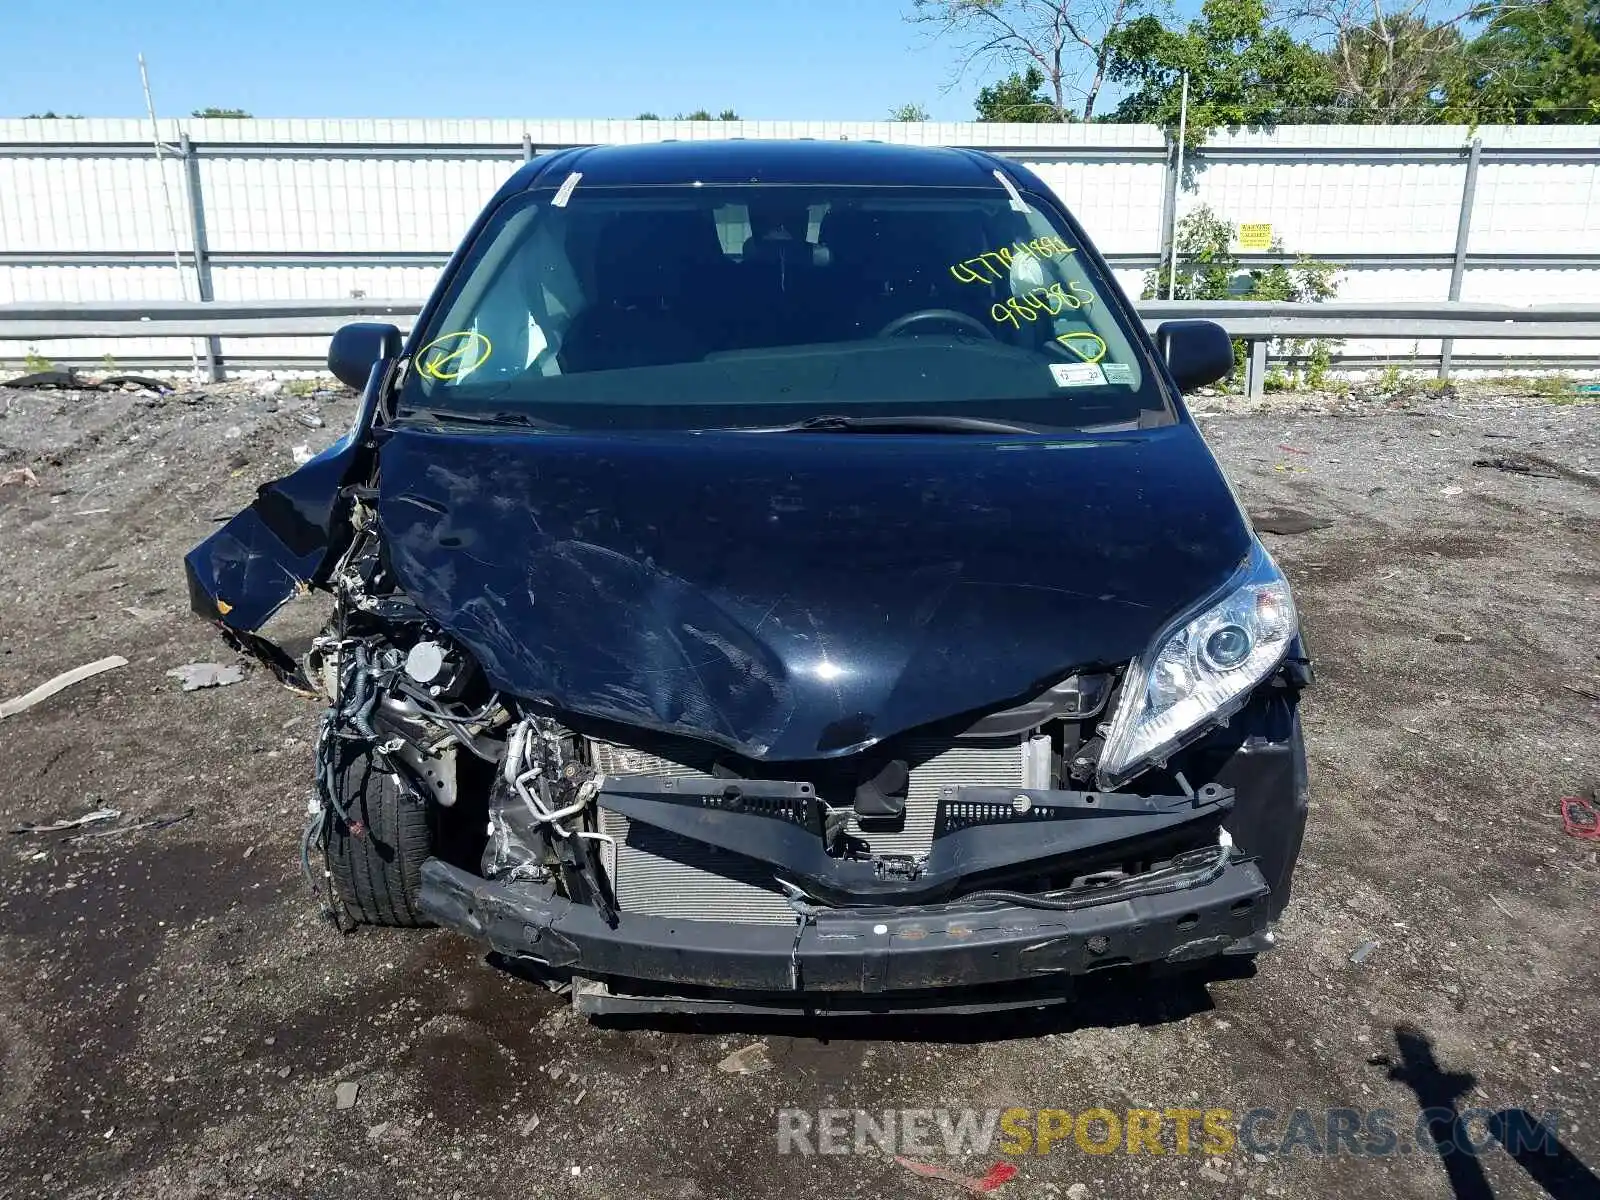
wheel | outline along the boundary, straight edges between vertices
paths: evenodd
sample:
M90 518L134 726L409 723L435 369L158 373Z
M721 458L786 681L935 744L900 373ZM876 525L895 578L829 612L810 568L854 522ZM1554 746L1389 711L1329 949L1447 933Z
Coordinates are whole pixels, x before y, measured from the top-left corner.
M429 806L412 799L393 776L376 766L370 755L351 749L336 749L335 780L340 802L353 819L348 826L335 811L330 819L326 858L333 884L351 917L361 924L415 928L429 925L418 907L421 865L432 853L434 838Z

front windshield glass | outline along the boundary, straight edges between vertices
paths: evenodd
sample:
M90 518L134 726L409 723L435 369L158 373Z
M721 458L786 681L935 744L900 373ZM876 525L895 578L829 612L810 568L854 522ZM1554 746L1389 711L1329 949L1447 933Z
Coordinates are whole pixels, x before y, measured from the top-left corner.
M819 416L980 418L1048 430L1151 426L1174 418L1079 232L1039 200L1001 188L967 188L755 185L585 188L534 190L504 203L477 239L414 354L401 399L401 414L418 409L572 429L770 428Z

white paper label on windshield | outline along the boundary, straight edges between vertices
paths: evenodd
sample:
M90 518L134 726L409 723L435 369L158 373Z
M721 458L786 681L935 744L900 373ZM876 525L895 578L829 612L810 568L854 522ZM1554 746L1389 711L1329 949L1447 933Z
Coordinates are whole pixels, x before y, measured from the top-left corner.
M1104 385L1106 380L1100 364L1082 363L1053 363L1048 367L1058 387L1074 387Z
M575 189L582 177L582 172L571 172L564 181L551 201L552 207L562 208L567 205Z
M1133 374L1131 365L1121 363L1105 362L1097 365L1101 366L1106 382L1110 384L1133 384Z
M1003 171L996 169L992 173L1009 195L1011 210L1025 214L1030 211L1028 206L1011 180Z

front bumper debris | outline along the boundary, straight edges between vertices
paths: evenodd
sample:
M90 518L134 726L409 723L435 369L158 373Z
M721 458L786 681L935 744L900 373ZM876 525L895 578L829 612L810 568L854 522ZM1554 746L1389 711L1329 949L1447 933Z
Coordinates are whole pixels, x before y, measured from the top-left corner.
M483 941L508 958L528 959L578 978L607 980L609 987L583 989L577 999L606 995L611 984L621 991L658 991L663 987L802 1001L801 1007L832 1008L845 996L858 1010L889 1011L912 1006L916 994L1042 982L1115 966L1188 961L1261 946L1268 922L1270 889L1254 862L1235 860L1195 887L1105 902L1063 912L998 902L963 902L915 907L821 910L792 927L667 919L624 912L610 925L598 910L560 898L547 884L489 882L434 858L422 867L421 909L436 923Z
M936 894L950 882L931 855L920 878L876 881L857 876L857 866L823 867L810 852L815 839L800 821L774 819L794 797L762 796L747 782L742 812L720 811L700 785L681 786L671 805L667 788L627 781L603 789L599 803L761 861L774 876L801 881L809 897L844 894L835 907L796 900L795 921L783 924L686 919L622 911L610 922L601 909L564 899L550 882L487 880L434 859L423 866L420 907L438 924L477 939L537 974L571 981L575 1007L588 1014L695 1012L795 1013L980 1012L1058 1002L1071 994L1071 978L1113 967L1186 963L1270 949L1273 927L1285 906L1307 813L1303 744L1292 704L1262 702L1185 753L1184 767L1214 784L1187 799L1100 793L1094 796L1006 790L1011 801L1028 795L1027 817L1002 818L998 802L959 812L988 818L964 832L947 820L936 842L967 849L948 864L964 881L959 888L1019 886L988 857L992 848L1017 866L1048 845L1076 870L1093 868L1106 855L1213 865L1147 894L1154 868L1093 892L1088 904L1060 912L1007 898ZM988 789L966 786L956 799L999 801ZM1235 847L1225 860L1218 856L1219 843ZM959 868L976 867L978 881ZM1015 843L1026 831L1029 849Z
M811 785L771 781L660 779L639 776L605 780L599 790L599 806L682 839L759 863L812 898L843 906L854 904L903 905L947 900L962 884L968 892L981 883L995 885L1070 862L1078 875L1130 857L1158 858L1184 838L1206 837L1234 806L1235 791L1220 784L1207 784L1191 795L1144 796L1120 793L976 786L958 787L938 804L931 850L923 863L892 873L883 859L842 859L829 856L822 840L822 810Z

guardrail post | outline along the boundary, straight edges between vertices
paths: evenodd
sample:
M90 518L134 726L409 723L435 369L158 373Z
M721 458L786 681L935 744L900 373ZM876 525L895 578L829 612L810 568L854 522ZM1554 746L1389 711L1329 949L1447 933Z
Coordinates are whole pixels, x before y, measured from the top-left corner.
M522 156L524 164L533 160L533 147L531 135L525 132L522 138Z
M212 302L214 297L210 268L199 166L193 145L187 133L180 134L180 152L184 165L184 175L187 206L190 214L193 258L197 284L197 295L201 302ZM207 337L205 358L207 377L213 383L223 379L219 338Z
M1475 137L1470 144L1466 165L1448 296L1449 301L1460 300L1470 234L1471 219L1482 148L1481 139ZM1438 378L1446 381L1450 375L1453 352L1453 339L1444 339L1441 343L1441 351Z
M1246 367L1245 390L1247 398L1256 399L1264 396L1264 384L1267 366L1267 340L1263 338L1246 339L1247 358Z

